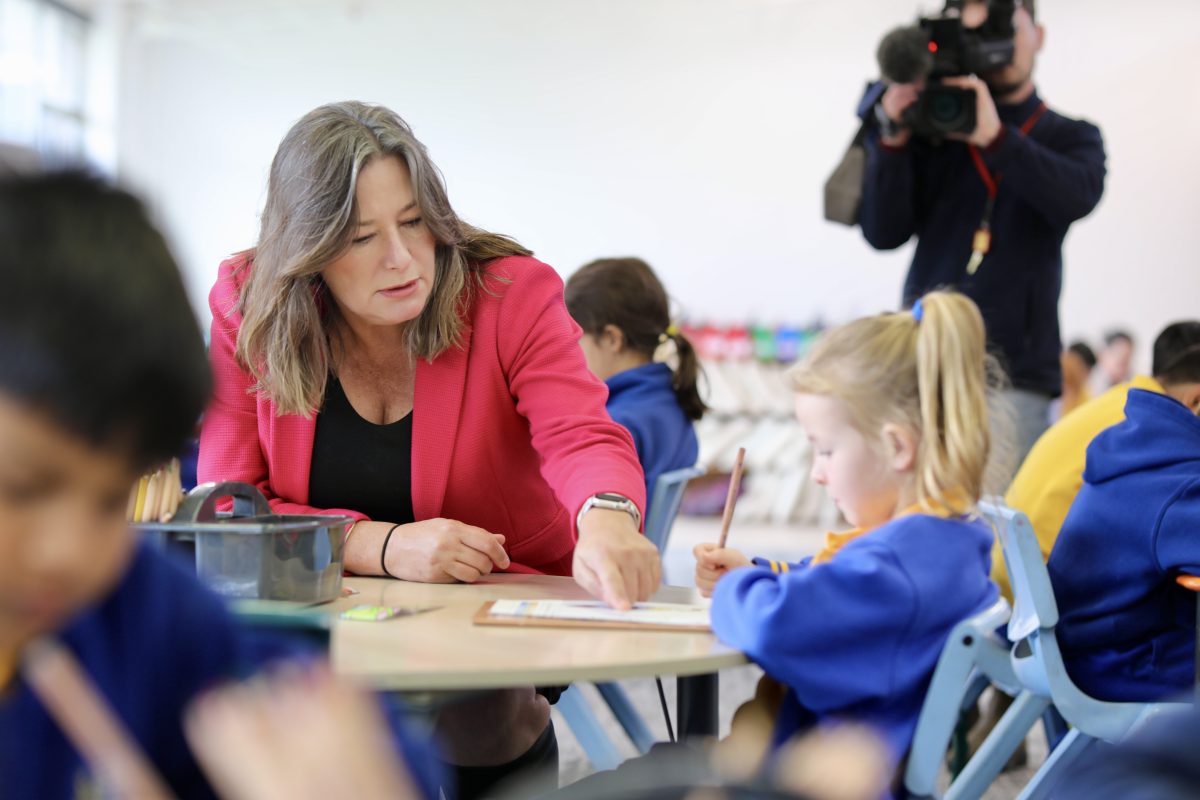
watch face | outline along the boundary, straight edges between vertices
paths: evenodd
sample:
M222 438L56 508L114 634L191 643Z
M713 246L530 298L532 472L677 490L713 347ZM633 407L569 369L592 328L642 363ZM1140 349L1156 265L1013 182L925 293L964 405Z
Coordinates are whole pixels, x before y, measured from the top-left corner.
M596 495L597 499L613 502L621 503L628 502L627 498L621 495L613 493L600 493Z

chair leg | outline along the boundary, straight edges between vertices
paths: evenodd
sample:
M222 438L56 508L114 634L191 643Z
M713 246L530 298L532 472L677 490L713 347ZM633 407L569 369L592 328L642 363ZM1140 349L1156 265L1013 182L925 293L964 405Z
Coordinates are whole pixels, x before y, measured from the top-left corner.
M1042 721L1048 745L1048 752L1053 752L1062 741L1070 729L1069 725L1053 705L1050 705L1042 715Z
M956 778L962 771L969 760L970 745L969 740L969 734L973 725L975 714L961 710L951 738L949 765L951 779Z
M1040 717L1049 704L1048 700L1028 692L1022 692L1016 698L963 770L952 783L945 796L945 800L978 800L1000 773L1014 751Z
M960 707L960 713L965 713L976 706L985 690L991 685L991 682L986 674L976 669L971 676L967 688L964 693Z
M973 723L974 713L979 704L982 694L991 684L989 678L982 670L974 669L969 679L958 710L958 719L951 740L950 772L952 780L963 770L969 758L970 748L968 737Z
M1018 800L1043 800L1050 798L1062 777L1087 751L1097 740L1082 733L1076 728L1069 732L1058 747L1054 750L1018 797Z
M576 686L570 686L560 697L555 707L563 716L594 768L599 771L615 769L623 760L616 747L606 734L593 713L584 696Z
M641 754L646 754L657 740L652 733L644 720L634 707L628 696L618 684L602 682L594 684L610 709L634 745Z

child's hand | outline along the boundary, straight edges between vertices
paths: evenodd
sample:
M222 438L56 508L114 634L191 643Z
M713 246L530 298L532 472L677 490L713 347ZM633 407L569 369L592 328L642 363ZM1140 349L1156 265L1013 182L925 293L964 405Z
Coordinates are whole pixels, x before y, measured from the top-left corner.
M338 796L414 798L418 795L392 746L392 735L372 696L334 679L326 667L290 670L210 691L192 704L184 720L188 741L215 788L228 800L257 800L266 799L310 800Z
M695 577L695 583L702 596L710 598L717 581L730 570L752 565L751 560L741 552L730 548L721 548L713 543L700 543L692 550L697 561Z
M853 724L815 729L791 741L780 750L775 760L776 785L798 796L828 800L867 800L889 795L887 790L893 774L892 760L884 743L875 732Z

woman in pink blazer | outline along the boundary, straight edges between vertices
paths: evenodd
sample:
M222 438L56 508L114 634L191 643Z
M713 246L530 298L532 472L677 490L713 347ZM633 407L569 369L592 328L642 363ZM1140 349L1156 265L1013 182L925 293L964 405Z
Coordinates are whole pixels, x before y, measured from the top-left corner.
M204 419L198 471L200 480L240 480L258 485L279 513L338 513L357 519L346 540L346 569L355 573L434 582L472 581L494 570L572 575L591 593L620 608L652 595L660 580L657 551L638 531L645 502L643 477L629 434L605 413L606 391L589 373L578 345L580 330L566 314L559 276L510 239L467 226L452 211L439 173L405 123L386 108L342 102L318 108L300 120L286 136L273 160L258 247L224 262L210 296L215 398ZM515 765L533 764L554 745L548 705L531 690L497 695L439 720L451 761L459 768L460 797L474 796Z

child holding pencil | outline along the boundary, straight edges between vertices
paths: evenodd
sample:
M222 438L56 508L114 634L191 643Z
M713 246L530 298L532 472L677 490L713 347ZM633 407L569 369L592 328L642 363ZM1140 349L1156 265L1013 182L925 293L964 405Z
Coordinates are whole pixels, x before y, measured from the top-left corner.
M736 550L706 543L695 547L697 587L712 601L712 629L722 641L747 653L781 687L775 696L773 745L826 720L849 720L870 725L882 735L897 763L907 754L929 680L951 627L994 601L998 591L988 578L992 531L972 513L981 493L989 451L983 322L973 302L958 293L932 292L917 303L911 311L864 318L828 332L793 373L797 415L814 448L813 479L826 488L854 530L830 535L818 555L796 564L750 559ZM773 693L759 692L766 703Z
M129 487L141 473L170 459L193 431L211 384L202 338L174 262L140 204L129 195L79 175L0 180L0 424L0 757L0 793L6 798L133 797L213 797L213 791L185 739L183 716L191 701L216 684L253 672L276 653L241 632L220 601L191 575L139 542L127 523ZM435 796L439 779L429 747L405 738L404 745L423 796ZM161 477L140 511L154 518L171 510L159 500Z

